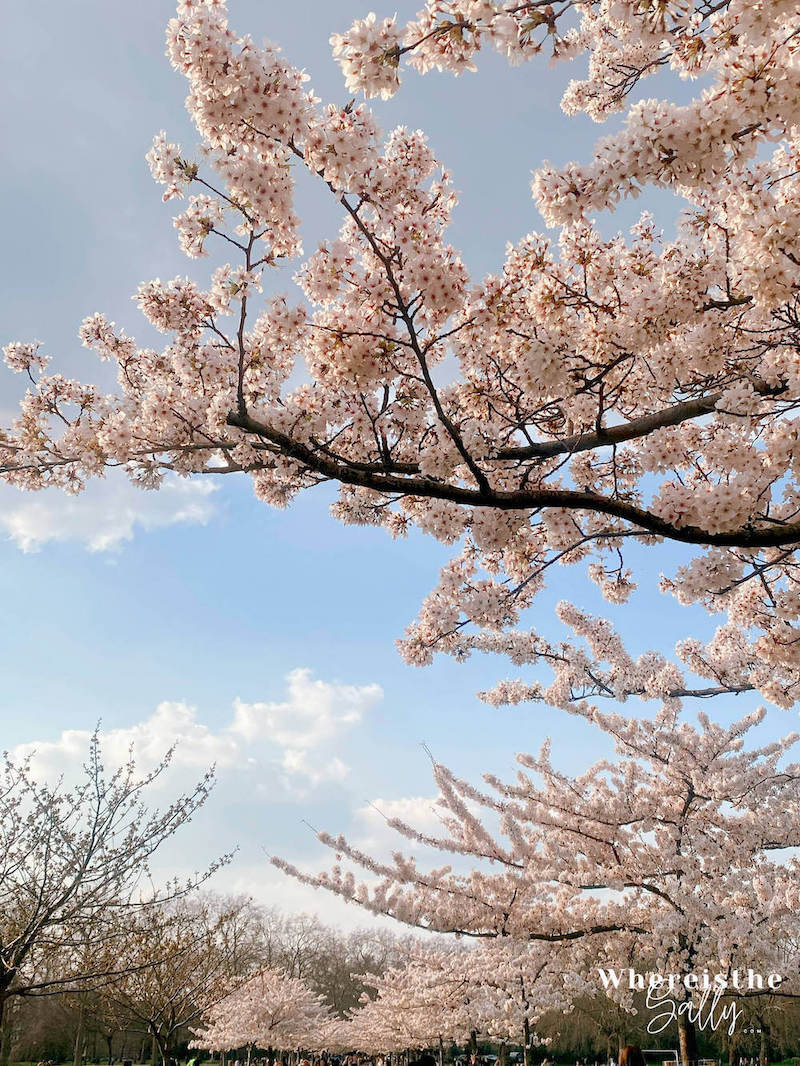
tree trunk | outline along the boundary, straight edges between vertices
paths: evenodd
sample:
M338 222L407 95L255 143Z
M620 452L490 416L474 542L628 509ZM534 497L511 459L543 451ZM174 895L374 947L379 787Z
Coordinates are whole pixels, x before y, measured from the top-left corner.
M728 1037L728 1066L734 1066L736 1057L737 1039L735 1034Z
M113 1066L113 1034L105 1037L108 1049L108 1066Z
M694 1023L689 1021L685 1013L679 1013L678 1018L678 1035L681 1066L692 1066L696 1063L698 1058L696 1035Z
M82 1066L84 1031L84 1023L85 1007L82 993L79 997L79 1003L77 1019L77 1023L74 1046L73 1062L73 1066Z
M473 1064L477 1063L478 1052L477 1039L477 1032L473 1029L470 1033L469 1043L470 1055L470 1062Z
M11 1044L11 1024L10 1013L7 1008L9 998L6 987L0 990L0 1066L7 1066L10 1060Z
M759 1018L761 1031L760 1036L760 1042L759 1057L761 1066L765 1066L769 1059L770 1055L770 1036L769 1027Z
M530 1066L531 1054L531 1043L530 1022L528 1017L526 1016L523 1022L523 1066Z
M160 1055L163 1066L169 1066L170 1039L172 1034L168 1033L163 1033L154 1028L152 1031L153 1039L153 1055L155 1059L156 1049Z
M443 1066L444 1059L443 1046L443 1039L441 1035L439 1035L438 1050L438 1060L439 1066Z

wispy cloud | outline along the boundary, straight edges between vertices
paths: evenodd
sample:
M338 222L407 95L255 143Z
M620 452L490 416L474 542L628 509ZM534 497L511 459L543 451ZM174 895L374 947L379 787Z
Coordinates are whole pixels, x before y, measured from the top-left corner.
M139 489L119 472L99 481L92 481L80 495L70 496L57 489L46 489L39 492L25 492L6 486L0 487L0 528L24 552L35 552L51 542L69 542L82 544L91 552L118 551L125 542L133 538L137 530L148 531L178 524L206 524L215 513L213 494L218 487L209 481L168 478L158 492Z

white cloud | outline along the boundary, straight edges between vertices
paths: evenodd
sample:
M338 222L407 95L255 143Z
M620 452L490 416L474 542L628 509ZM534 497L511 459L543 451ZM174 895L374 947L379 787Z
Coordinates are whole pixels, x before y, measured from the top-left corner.
M327 781L341 782L347 775L350 768L335 755L324 762L315 764L309 757L309 753L305 750L287 749L284 753L281 763L283 769L290 777L299 775L306 779L311 785L315 786Z
M271 767L271 792L277 783L295 795L326 782L341 782L349 770L332 748L339 737L361 721L365 712L383 697L380 685L349 686L312 679L309 669L295 669L286 676L288 698L282 702L246 704L235 700L232 721L217 731L197 719L197 709L183 702L162 702L151 716L136 724L102 732L103 761L110 769L124 764L132 747L140 770L156 765L169 747L175 746L174 765L202 769L214 762L221 771ZM45 780L73 771L85 761L91 734L86 730L64 730L56 741L22 744L13 751L16 758L31 757L34 772Z
M207 480L169 477L158 491L141 490L120 473L113 473L106 478L90 482L82 493L73 497L58 489L46 489L39 492L25 492L6 486L0 487L0 527L23 552L35 552L50 542L70 542L83 544L90 552L118 551L123 543L132 539L137 528L148 531L180 523L206 524L214 514L213 492L219 487Z
M236 700L233 729L249 741L267 738L282 746L297 748L313 747L332 737L344 727L358 724L362 719L363 713L381 698L382 692L379 685L357 687L331 684L311 678L310 670L297 669L288 675L288 700L276 703L246 703Z

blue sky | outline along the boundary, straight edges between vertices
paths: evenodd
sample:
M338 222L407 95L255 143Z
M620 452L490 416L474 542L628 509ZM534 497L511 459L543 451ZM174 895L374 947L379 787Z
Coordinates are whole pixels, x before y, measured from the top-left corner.
M326 489L304 496L288 512L273 512L255 500L246 481L180 487L149 495L109 481L77 499L0 490L0 594L5 605L0 642L0 748L38 743L52 769L71 760L98 719L118 742L160 736L188 720L192 754L176 772L176 782L219 748L221 785L198 825L177 842L170 861L189 867L238 842L242 850L216 887L249 889L262 898L341 917L332 902L298 893L267 870L263 848L303 862L319 852L303 821L380 843L380 819L359 810L380 797L385 809L424 814L431 787L424 741L438 758L474 780L482 770L511 771L514 751L535 749L550 734L561 765L575 771L603 753L589 727L545 708L493 711L476 700L474 692L511 673L504 663L479 658L461 666L444 660L423 671L404 666L394 646L448 555L442 546L416 535L397 543L378 531L344 527L330 519ZM61 371L112 384L75 336L82 317L99 309L141 340L149 339L130 297L142 280L208 270L181 257L170 221L175 204L163 205L143 157L159 128L188 148L196 142L183 107L186 86L164 58L164 28L173 10L169 0L142 0L137 4L45 0L10 8L0 49L5 86L4 249L0 294L2 341L40 339ZM557 103L573 69L539 64L510 69L495 55L485 55L479 76L408 78L396 99L376 107L384 130L400 123L425 129L462 195L452 234L475 276L499 267L506 243L542 226L529 194L530 171L542 161L586 157L601 130L586 119L565 119ZM367 10L356 0L312 0L303 4L229 0L230 20L236 31L279 43L324 99L347 99L327 39ZM298 669L327 686L309 697L331 728L305 745L232 731L236 698L285 724L295 705L286 696L286 675ZM687 615L655 592L651 581L678 557L666 548L649 568L650 585L624 614L634 648L668 647L686 633ZM537 609L536 624L551 633L550 608L561 597L599 611L602 605L576 569L563 569ZM316 189L300 188L307 252L337 229L337 215ZM646 205L673 229L670 199L661 194L622 208L604 227L625 228ZM13 413L19 382L5 373L0 408L4 421ZM794 721L773 710L770 731L788 731ZM169 706L154 723L150 717L165 700ZM401 18L413 13L414 5L400 4Z

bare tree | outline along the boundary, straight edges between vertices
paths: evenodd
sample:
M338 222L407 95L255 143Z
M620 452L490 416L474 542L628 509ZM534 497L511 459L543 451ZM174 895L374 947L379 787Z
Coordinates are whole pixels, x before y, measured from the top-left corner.
M97 987L116 975L125 964L109 947L119 935L118 914L146 913L190 892L228 860L228 855L212 863L204 872L157 887L150 876L150 860L161 845L189 821L206 800L213 784L213 769L208 770L192 788L162 808L149 807L144 797L170 764L172 750L151 770L138 775L132 752L121 768L107 773L102 761L99 734L95 731L79 782L69 786L62 777L53 784L37 780L30 759L19 761L4 753L0 777L0 1027L10 997L39 995ZM9 1041L5 1032L0 1051L0 1064L8 1062Z
M122 953L122 972L103 986L99 994L109 1010L127 1014L143 1032L147 1032L155 1042L165 1066L169 1062L177 1035L235 989L246 973L239 952L251 915L247 900L243 898L224 899L198 897L181 903L148 908L146 912L137 915L114 950Z

